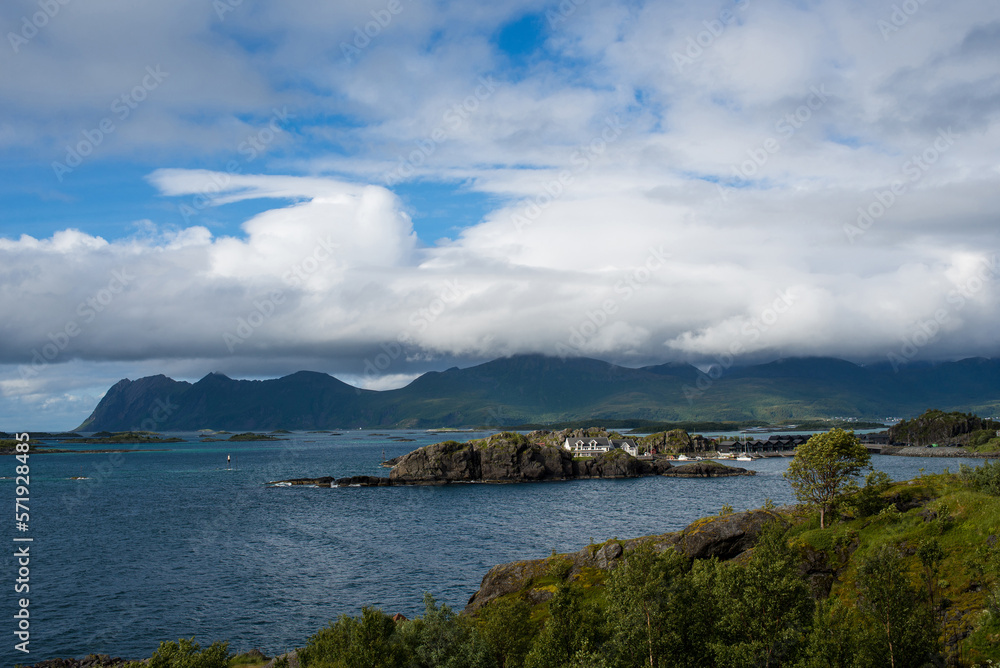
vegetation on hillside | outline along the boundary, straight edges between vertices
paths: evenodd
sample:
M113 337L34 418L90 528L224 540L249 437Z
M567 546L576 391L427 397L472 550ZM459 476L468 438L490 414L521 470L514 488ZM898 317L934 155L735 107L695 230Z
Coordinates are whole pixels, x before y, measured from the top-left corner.
M981 418L972 413L948 412L932 409L911 420L903 420L889 429L890 442L903 443L916 446L938 445L943 446L966 445L980 448L988 446L984 451L1000 451L1000 439L997 434L1000 429L1000 422Z

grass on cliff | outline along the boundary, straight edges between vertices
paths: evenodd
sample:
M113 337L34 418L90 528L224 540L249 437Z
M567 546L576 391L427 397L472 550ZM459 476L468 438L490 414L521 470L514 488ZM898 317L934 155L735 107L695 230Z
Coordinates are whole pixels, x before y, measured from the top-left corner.
M907 482L875 481L840 507L840 520L821 530L817 514L800 510L781 513L790 524L783 538L801 562L828 574L829 600L855 610L859 604L859 564L870 562L888 546L899 553L906 578L922 598L926 597L941 629L942 643L954 665L982 665L986 661L1000 662L1000 461L973 469L965 466L959 474L924 475ZM589 567L573 569L568 555L552 554L519 591L501 597L508 601L533 601L530 620L541 627L551 618L550 604L559 587L568 584L578 586L583 602L604 610L609 572ZM695 530L719 518L706 516L688 528ZM593 553L608 543L588 546Z
M903 556L907 575L932 602L941 624L946 642L961 642L961 663L1000 659L1000 646L996 645L1000 624L997 595L1000 582L1000 500L992 494L975 490L968 476L947 473L938 475L924 475L910 481L893 484L880 494L869 514L853 509L846 509L844 520L822 531L815 516L792 526L787 535L788 539L810 561L824 560L835 573L829 596L850 607L858 604L858 564L885 545L894 546ZM992 466L1000 474L1000 462Z

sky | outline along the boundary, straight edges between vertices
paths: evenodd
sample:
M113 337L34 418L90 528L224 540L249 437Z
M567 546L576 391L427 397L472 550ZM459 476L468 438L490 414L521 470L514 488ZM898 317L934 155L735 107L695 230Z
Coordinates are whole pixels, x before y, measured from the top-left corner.
M674 361L730 366L793 356L833 356L861 363L906 364L1000 354L1000 265L1000 4L990 0L867 2L821 0L492 2L243 0L9 0L0 7L0 429L68 429L80 424L116 380L161 374L190 381L216 371L237 378L269 378L309 368L373 390L400 387L421 373L521 353L592 357L632 367Z

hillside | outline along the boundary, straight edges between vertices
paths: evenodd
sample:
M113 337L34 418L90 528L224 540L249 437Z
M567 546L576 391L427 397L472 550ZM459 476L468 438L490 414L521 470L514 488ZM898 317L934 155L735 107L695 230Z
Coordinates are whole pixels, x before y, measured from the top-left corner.
M978 358L933 365L909 365L895 372L887 365L862 366L829 358L798 358L704 374L688 364L668 364L634 369L586 358L565 359L525 354L466 368L426 373L402 388L379 392L357 389L325 374L303 371L278 379L259 381L235 380L213 372L194 384L157 376L114 384L79 430L93 431L226 429L231 430L315 429L373 427L431 428L547 424L558 422L616 420L780 422L847 416L870 418L917 415L932 405L947 411L974 411L986 416L1000 413L1000 360Z

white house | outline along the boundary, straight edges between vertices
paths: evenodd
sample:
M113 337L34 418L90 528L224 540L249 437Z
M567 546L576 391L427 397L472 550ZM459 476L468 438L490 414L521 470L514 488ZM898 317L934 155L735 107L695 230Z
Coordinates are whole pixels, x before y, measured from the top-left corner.
M578 437L574 438L567 438L562 446L576 457L582 457L593 456L608 452L614 449L621 449L633 456L638 456L638 448L632 440L626 439L611 439L607 437Z

